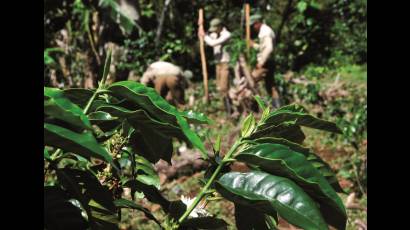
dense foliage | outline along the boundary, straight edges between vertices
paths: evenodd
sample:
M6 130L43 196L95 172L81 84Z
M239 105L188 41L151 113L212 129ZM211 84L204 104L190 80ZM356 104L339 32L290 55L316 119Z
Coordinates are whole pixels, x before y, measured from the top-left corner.
M256 219L238 220L236 224L239 230L254 227L261 229L276 229L278 215L295 225L307 229L328 229L328 224L340 229L345 229L347 216L343 203L336 192L343 192L330 166L309 149L300 145L305 138L300 126L338 133L342 132L335 124L312 116L302 106L290 105L272 112L258 97L258 103L264 111L261 119L257 122L251 113L244 121L240 136L226 154L220 153L220 140L214 145L214 155L208 154L200 138L191 129L189 124L206 124L211 121L205 116L192 111L182 112L170 105L152 89L131 81L121 81L108 86L106 83L111 56L109 55L106 62L102 79L97 90L75 89L62 90L44 87L44 110L45 114L44 133L45 142L44 157L46 162L45 171L45 224L47 229L65 228L70 229L118 229L117 225L121 218L121 208L138 209L164 229L199 228L206 222L216 228L227 225L224 221L208 215L199 215L200 211L196 207L201 200L217 196L216 191L223 197L235 203L237 216L248 215L252 212ZM157 162L161 159L170 162L173 151L173 139L187 143L200 151L204 160L208 160L210 164L203 188L192 203L186 205L181 200L169 201L161 195L159 180L152 164ZM139 192L151 202L159 204L168 215L166 220L159 221L145 208L135 203L135 195L129 200L122 197L124 188L130 188L132 194ZM252 170L246 173L230 172L226 167L236 161L245 162ZM195 217L189 218L191 213L196 213Z
M167 60L194 71L194 79L201 79L201 71L198 50L198 39L196 35L198 8L204 7L206 25L214 17L221 17L228 29L243 38L244 34L244 23L243 6L240 1L164 1L126 0L121 1L107 0L69 0L57 1L45 0L45 48L63 47L64 53L48 53L48 60L59 59L53 66L46 63L45 78L49 85L58 86L51 78L56 78L59 83L63 82L66 86L84 86L88 88L96 85L99 71L102 65L101 61L105 56L107 44L113 44L125 52L119 52L114 62L118 64L117 80L126 80L130 71L139 76L149 63L155 60ZM346 63L367 63L367 2L363 0L348 1L340 0L288 0L286 1L259 1L251 4L252 12L260 12L265 16L265 20L276 32L276 45L275 58L279 71L298 70L309 64L329 64L337 66ZM243 40L233 38L231 47L238 47ZM212 52L207 52L208 60L212 60Z

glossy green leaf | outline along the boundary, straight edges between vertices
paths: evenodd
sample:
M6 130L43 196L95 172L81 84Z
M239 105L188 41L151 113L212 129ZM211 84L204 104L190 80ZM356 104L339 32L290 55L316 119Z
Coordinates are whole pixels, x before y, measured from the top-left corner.
M246 137L250 135L254 130L256 127L256 122L254 117L252 113L251 113L244 119L241 131L241 135L242 137Z
M290 121L295 123L295 125L305 126L310 128L337 133L342 133L342 131L336 125L336 124L328 121L317 118L309 114L301 112L292 112L285 110L279 110L272 113L265 121L261 128L266 128L272 126L278 125L284 122L288 122Z
M52 88L44 87L44 95L46 100L44 102L44 113L55 118L62 120L78 127L91 130L91 124L87 117L83 112L82 109L68 99L64 96L62 91L56 88Z
M159 121L167 123L181 128L183 132L190 142L201 151L203 157L207 160L207 154L204 146L200 138L190 129L189 125L186 120L176 108L168 103L166 100L159 95L157 93L154 89L147 87L142 84L132 81L124 81L120 82L117 82L113 84L108 88L115 96L119 97L124 98L134 103L139 107L146 111L150 116Z
M180 226L183 227L191 228L196 229L216 229L225 228L227 227L227 223L224 220L213 217L199 217L197 218L191 218L187 219L183 222L182 222Z
M117 117L113 117L111 114L101 111L95 111L97 112L93 112L89 114L88 113L88 117L90 121L98 122L103 121L109 121L118 120L118 118Z
M88 204L91 209L92 221L93 219L92 225L92 229L105 230L118 230L118 225L119 221L120 221L117 213L109 210L97 202L95 200L91 199Z
M190 111L185 111L181 112L181 115L185 118L186 118L189 123L198 124L212 124L212 120L209 119L205 114L192 111L193 110L188 110Z
M58 187L54 186L45 186L44 189L44 224L46 229L84 229L88 228L88 223L81 214L82 210L72 204L69 200L70 198L65 191Z
M92 229L115 229L118 222L118 217L116 213L117 209L114 204L111 192L107 188L102 186L97 178L93 174L88 171L85 171L65 168L57 170L57 177L62 184L73 197L80 201L81 205L86 211Z
M334 171L330 166L329 164L324 161L317 155L311 152L310 151L308 157L307 155L307 160L321 173L336 192L341 193L346 193L341 187Z
M105 161L109 163L113 163L112 158L106 150L98 144L94 137L92 133L88 131L80 134L59 126L54 125L45 123L44 126L44 141L45 145L63 149L63 150L76 153L85 157L92 157L100 159Z
M120 119L117 117L112 116L111 114L106 112L100 111L96 111L88 114L88 117L91 123L91 124L96 125L104 132L109 132L116 128L120 125Z
M244 139L253 140L265 137L270 137L283 138L296 143L300 144L304 141L305 137L304 133L303 132L300 127L301 126L296 125L292 122L286 122L288 123L283 123L275 126L271 126L263 129L257 128L259 129L252 134L248 137Z
M126 181L123 182L123 186L131 189L133 195L136 191L144 193L145 196L149 201L160 205L165 212L168 212L171 202L166 199L160 192L157 188L151 185L147 185L138 181L134 179Z
M128 101L132 102L149 113L149 115L157 120L171 124L178 127L176 116L180 114L175 107L171 105L163 98L152 88L147 87L137 82L131 81L120 81L122 82L117 82L109 86L108 88L115 96L127 99Z
M286 146L278 144L260 144L246 149L235 156L236 159L257 166L262 170L270 173L292 179L296 183L301 187L313 198L320 204L320 209L326 221L331 225L339 229L344 229L346 224L346 212L342 201L327 181L321 174L306 158L303 154L292 150Z
M106 209L112 212L116 212L117 210L113 202L112 194L107 187L102 186L100 182L92 173L88 171L78 170L74 169L64 168L65 169L58 169L63 172L79 185L81 185L83 195L84 195L93 200L101 206Z
M92 216L90 207L88 205L88 201L87 199L82 192L82 188L76 179L72 177L73 176L66 172L68 171L63 169L61 170L57 170L56 173L59 182L65 189L68 193L71 198L74 198L80 202L81 206L86 212L88 217ZM90 225L91 225L95 224L92 218L88 218Z
M92 96L94 94L95 90L91 89L77 88L69 88L71 89L66 89L62 90L63 95L67 98L73 103L77 105L81 108L84 108L89 100Z
M116 106L112 106L106 105L108 106L102 106L96 109L100 112L110 113L113 116L125 119L131 124L134 129L138 129L142 126L147 129L151 129L159 135L163 135L165 137L175 137L183 141L188 142L187 138L180 127L172 125L168 123L159 121L150 116L148 113L143 110L132 111L122 107Z
M254 140L257 143L261 144L266 143L279 144L288 146L292 150L304 154L307 159L326 179L336 192L345 193L340 186L337 178L335 173L330 166L330 165L325 162L318 156L309 150L309 148L306 148L296 143L294 143L285 139L281 138L264 137Z
M129 142L134 152L144 157L150 161L150 162L155 163L162 159L170 163L173 151L172 139L164 136L152 129L141 126L139 130L135 130L130 137Z
M166 212L175 220L179 219L184 213L186 211L187 207L181 200L178 200L174 201L170 201L168 208Z
M319 211L315 202L296 184L287 178L271 175L267 173L259 171L252 171L247 173L231 172L223 175L219 180L215 182L215 187L220 194L227 199L233 202L256 209L263 213L274 216L277 212L283 218L293 225L300 227L304 229L327 230L328 228Z
M179 124L182 129L182 130L186 136L194 146L200 150L201 155L204 160L208 159L208 155L203 143L197 134L191 130L188 124L185 119L179 116L176 116Z
M276 112L287 111L292 112L305 113L309 113L307 109L300 105L296 104L290 104L285 106L284 106L275 111L274 110L274 114Z
M120 198L120 199L115 200L114 203L115 204L117 208L128 208L138 210L143 212L144 213L146 217L154 221L159 225L160 225L159 221L151 214L151 211L141 205L129 200Z
M235 203L235 223L238 230L270 230L265 222L265 214L251 207L242 205L239 203Z

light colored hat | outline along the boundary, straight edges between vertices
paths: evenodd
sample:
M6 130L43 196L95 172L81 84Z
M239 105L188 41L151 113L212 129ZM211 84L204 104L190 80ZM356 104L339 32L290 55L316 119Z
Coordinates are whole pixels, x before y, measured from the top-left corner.
M254 23L259 21L259 23L262 19L263 18L261 14L255 14L251 16L250 17L250 25L253 25Z
M209 32L216 32L221 25L222 25L222 21L218 18L215 18L211 20L210 25Z

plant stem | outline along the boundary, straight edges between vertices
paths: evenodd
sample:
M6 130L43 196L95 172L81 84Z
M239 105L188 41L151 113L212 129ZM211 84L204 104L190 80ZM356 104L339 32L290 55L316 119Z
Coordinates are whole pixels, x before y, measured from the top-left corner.
M90 99L87 103L87 104L83 111L85 115L86 114L87 114L90 108L92 103L95 99L98 93L98 88L94 93Z
M184 221L195 208L202 199L207 193L208 190L213 183L215 179L216 179L220 172L227 162L223 160L229 159L232 155L242 143L242 139L238 139L234 144L229 151L224 157L223 159L214 172L211 177L206 184L201 190L199 194L196 197L192 204L187 209L183 215L182 215L178 221L180 225L183 221Z
M109 51L106 59L103 72L103 76L101 81L98 86L98 87L92 96L87 103L87 104L83 111L85 115L86 114L87 114L93 102L98 94L106 92L105 88L105 84L106 82L109 69L111 62L111 51Z

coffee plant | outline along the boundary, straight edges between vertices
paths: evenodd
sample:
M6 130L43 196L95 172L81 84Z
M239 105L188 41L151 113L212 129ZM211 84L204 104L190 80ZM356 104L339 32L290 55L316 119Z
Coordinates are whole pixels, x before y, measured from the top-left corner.
M337 133L342 132L335 124L309 115L303 107L291 104L272 112L257 98L263 113L258 122L251 113L243 122L240 136L226 153L220 153L221 138L213 145L213 154L208 153L198 135L191 130L191 126L207 124L211 122L205 115L189 111L181 112L169 104L152 89L131 81L122 81L109 85L105 84L110 64L109 54L98 89L92 90L78 88L62 90L44 87L44 131L45 187L45 229L118 229L118 224L121 219L121 209L136 209L158 224L158 229L209 229L226 228L227 222L210 215L203 207L203 203L212 199L225 198L235 204L236 225L238 229L277 229L278 215L289 223L304 229L329 229L329 225L339 229L345 229L347 216L344 206L336 192L343 192L331 167L308 148L301 145L305 137L301 126ZM203 180L203 187L194 199L168 200L160 192L159 178L152 165L161 159L170 162L172 156L174 139L185 143L189 146L197 148L202 154L202 158L210 163ZM166 220L158 220L149 210L138 203L140 196L133 196L138 192L151 202L159 204L167 215ZM249 168L248 172L232 172L229 166L236 162L245 162ZM131 189L131 200L122 196L124 188Z

